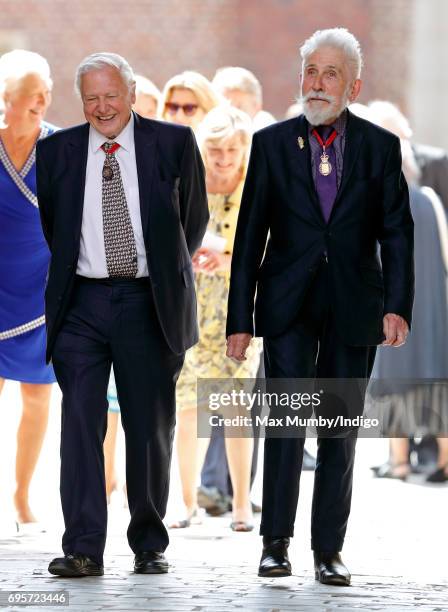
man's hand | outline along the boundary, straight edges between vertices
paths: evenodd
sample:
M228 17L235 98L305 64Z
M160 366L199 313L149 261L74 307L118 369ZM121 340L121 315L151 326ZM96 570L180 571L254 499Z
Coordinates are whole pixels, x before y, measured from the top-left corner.
M228 336L227 341L227 347L226 356L235 359L238 361L242 361L246 360L246 351L251 341L252 335L248 333L239 333Z
M381 345L397 347L401 346L405 343L409 330L407 322L401 316L391 313L387 313L383 319L383 331L386 338Z

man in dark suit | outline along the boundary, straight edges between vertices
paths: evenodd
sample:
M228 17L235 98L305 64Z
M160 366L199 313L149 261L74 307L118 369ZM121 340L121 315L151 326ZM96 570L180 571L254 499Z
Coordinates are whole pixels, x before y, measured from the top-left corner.
M255 334L264 337L266 378L369 379L378 343L397 347L405 341L411 319L413 295L413 223L409 208L408 189L401 171L400 140L390 133L351 114L345 107L357 97L360 90L361 55L358 41L345 28L318 31L300 48L303 60L301 81L304 115L264 129L254 135L250 162L239 216L232 265L227 334L227 356L242 360L253 333L253 316L255 291ZM341 437L319 436L312 511L311 541L317 579L326 584L348 585L351 577L340 556L350 510L356 429ZM265 441L264 476L261 531L263 548L259 576L282 576L292 574L287 551L293 531L299 492L299 480L304 438L267 437ZM352 414L362 410L363 393L357 407L350 406ZM381 259L376 255L379 242Z
M169 486L169 472L175 420L175 385L184 360L184 352L197 341L196 305L191 256L200 245L209 219L202 162L191 129L144 119L130 110L135 100L135 82L131 67L120 55L101 52L85 58L78 68L76 83L88 124L60 131L37 145L37 190L43 230L52 254L46 291L47 359L52 360L62 395L61 468L61 498L65 523L62 545L64 556L51 561L49 573L68 577L102 575L107 516L103 448L107 415L107 384L113 363L126 440L126 481L131 518L127 538L135 556L134 571L138 573L165 573L169 568L163 553L169 542L164 520Z

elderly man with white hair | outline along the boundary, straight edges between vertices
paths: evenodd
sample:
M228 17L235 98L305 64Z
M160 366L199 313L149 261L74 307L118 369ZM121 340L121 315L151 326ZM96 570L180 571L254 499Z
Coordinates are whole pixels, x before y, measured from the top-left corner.
M247 113L251 117L254 131L275 123L276 119L273 115L262 109L263 100L262 95L262 88L261 84L255 75L246 68L234 66L229 66L218 69L213 79L212 83L218 92L228 99L232 105Z
M357 99L361 86L361 51L357 39L344 28L316 31L301 47L302 64L301 83L303 114L255 133L239 217L232 262L227 328L227 356L242 360L253 335L263 336L266 373L268 379L321 379L316 389L325 389L325 379L335 379L340 397L324 396L316 409L317 415L362 416L365 385L349 385L347 379L369 380L377 345L400 346L405 342L411 321L414 284L413 261L413 226L407 186L401 170L400 142L396 136L351 113L346 107ZM318 429L318 447L312 510L311 538L316 579L327 585L349 585L351 574L340 559L350 511L357 428L355 424L345 430ZM294 531L304 439L285 431L266 432L261 530L264 545L258 575L268 577L291 575L288 547ZM270 414L277 417L275 405ZM253 319L255 293L255 330Z
M61 469L61 498L65 524L62 546L64 554L49 564L49 573L67 577L102 576L107 517L103 448L108 406L106 396L110 372L113 365L126 440L126 480L131 519L127 533L129 544L135 555L134 572L148 574L168 572L168 564L163 554L168 544L168 534L163 522L169 487L169 472L175 421L175 387L184 359L185 350L197 342L196 302L191 257L201 243L208 221L208 213L203 164L191 129L146 119L131 111L135 98L135 78L127 60L112 53L99 53L86 57L77 68L76 85L88 123L60 131L37 144L37 190L43 230L52 255L46 291L47 361L51 360L62 392Z

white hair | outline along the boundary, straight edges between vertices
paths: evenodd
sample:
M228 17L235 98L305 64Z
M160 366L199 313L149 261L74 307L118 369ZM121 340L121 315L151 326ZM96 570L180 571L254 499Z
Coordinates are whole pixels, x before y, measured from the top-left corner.
M412 130L407 119L397 106L388 101L382 100L375 100L369 102L368 106L370 111L372 121L393 132L400 138L405 139L410 139L412 136Z
M115 53L103 52L92 54L84 58L79 65L76 71L75 80L75 91L78 96L81 96L81 80L83 75L91 71L99 70L105 67L114 67L119 71L122 78L127 87L130 89L135 82L134 72L128 62L121 56Z
M160 99L161 93L155 84L149 79L141 75L135 75L136 89L136 94L142 94L150 96L157 101Z
M330 28L332 29L318 30L304 42L300 49L300 52L303 62L313 53L318 49L324 47L331 47L341 49L344 53L354 78L360 78L363 61L359 40L345 28Z
M245 149L244 164L246 168L253 130L251 118L244 112L225 102L209 111L199 125L197 137L200 150L205 160L206 157L206 144L210 142L218 144L236 135L240 135L242 144Z
M224 94L225 90L238 90L244 93L252 95L256 98L257 102L262 103L262 88L260 82L251 71L242 67L236 67L230 66L218 69L212 81L212 83L220 93Z
M412 130L406 117L393 103L383 100L376 100L369 102L370 120L380 126L390 131L400 138L401 151L402 157L402 166L403 172L408 182L412 184L418 184L421 174L421 172L417 163L411 144L410 139L412 136Z
M371 111L368 106L365 105L361 103L355 102L350 104L348 108L353 114L363 119L370 121L372 121L372 115Z
M46 59L38 53L20 49L18 49L5 53L0 58L0 93L2 93L8 88L8 81L17 81L30 74L37 74L45 81L50 89L52 88L52 80L50 74L50 68Z

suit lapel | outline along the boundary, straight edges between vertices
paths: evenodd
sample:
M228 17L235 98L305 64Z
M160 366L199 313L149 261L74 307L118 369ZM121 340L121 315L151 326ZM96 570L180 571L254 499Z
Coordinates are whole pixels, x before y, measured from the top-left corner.
M79 127L78 131L72 133L71 137L66 146L66 150L68 174L68 182L67 198L71 203L69 209L69 213L73 223L76 255L79 251L84 200L89 138L89 124L87 123Z
M152 182L155 158L156 131L152 125L150 120L143 120L138 114L134 113L134 133L136 160L139 190L140 208L143 231L146 245L149 243L149 236L146 231L149 226L150 206L154 198L151 198Z
M300 202L301 207L307 203L313 213L318 215L320 221L324 222L312 175L309 138L308 129L308 124L304 115L300 115L292 125L292 128L288 143L290 152L291 166L293 173L299 177L301 181L306 183L309 195L307 202Z
M361 146L363 138L362 127L356 116L351 113L347 109L347 116L346 135L344 155L342 177L341 182L335 202L332 213L349 182L359 155L359 150Z

